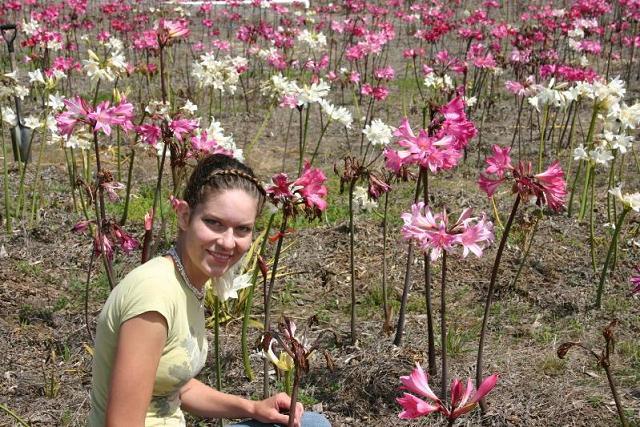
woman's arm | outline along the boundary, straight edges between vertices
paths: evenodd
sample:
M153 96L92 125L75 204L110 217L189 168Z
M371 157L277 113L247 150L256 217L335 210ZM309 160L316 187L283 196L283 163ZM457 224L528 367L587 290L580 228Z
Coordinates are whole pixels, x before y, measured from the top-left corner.
M165 317L154 311L141 314L126 321L120 327L118 341L111 377L106 417L106 426L144 426L146 412L151 400L158 364L166 341L168 328Z
M181 405L182 409L199 416L210 418L251 418L264 423L274 423L287 424L289 415L281 413L281 411L288 411L290 406L290 397L283 392L261 401L253 401L221 392L204 384L196 379L192 379L180 390ZM303 409L302 404L298 402L296 406L296 426L299 427Z

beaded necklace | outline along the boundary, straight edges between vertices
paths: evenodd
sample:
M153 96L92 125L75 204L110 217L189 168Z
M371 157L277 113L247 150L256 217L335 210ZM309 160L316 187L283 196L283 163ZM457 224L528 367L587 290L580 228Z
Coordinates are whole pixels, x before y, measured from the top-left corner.
M183 265L179 255L175 247L170 248L167 253L167 254L172 257L179 273L184 283L192 292L200 304L200 307L203 307L203 302L205 294L204 289L200 290L193 285L190 281L187 276Z

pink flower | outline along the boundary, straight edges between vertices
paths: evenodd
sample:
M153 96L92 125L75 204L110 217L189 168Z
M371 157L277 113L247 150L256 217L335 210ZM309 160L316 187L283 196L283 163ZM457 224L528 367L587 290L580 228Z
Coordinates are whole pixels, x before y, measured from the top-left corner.
M389 80L393 80L395 76L395 72L393 68L394 67L389 66L375 70L374 75L375 79Z
M566 183L563 172L558 161L553 162L544 172L533 175L531 162L519 162L516 167L511 165L508 148L503 149L495 144L492 148L494 155L489 157L485 161L489 165L480 176L477 182L481 189L491 198L499 185L510 179L513 183L513 192L518 194L524 201L528 201L532 196L536 198L535 202L539 206L547 206L552 210L557 212L564 208L566 195Z
M145 231L150 231L153 226L154 212L152 207L145 215L144 218L144 227Z
M305 165L302 174L298 179L294 181L294 187L300 186L303 187L296 191L302 196L307 207L323 211L326 209L327 205L325 198L327 194L327 189L324 184L326 181L326 176L320 169L311 167L310 162L305 162Z
M186 20L173 20L159 19L154 27L155 31L156 29L159 44L163 46L167 44L171 41L183 37L187 37L190 33Z
M283 173L278 173L272 177L272 184L266 188L266 193L275 205L286 200L294 197L293 193L291 190L291 182L289 182L287 174Z
M169 127L173 132L175 137L178 141L182 141L183 136L192 132L199 126L197 120L181 119L173 119L169 125Z
M151 124L144 124L146 125L141 125L136 128L136 132L141 136L142 141L154 147L160 139L162 134L161 129L159 126Z
M431 261L435 261L441 256L443 251L453 252L456 247L461 246L463 250L462 256L466 257L470 251L479 257L483 255L483 249L494 240L493 225L490 221L486 221L484 214L479 218L471 217L472 209L465 209L455 223L450 224L446 210L439 214L434 215L429 208L421 202L412 206L412 212L403 214L402 218L404 222L401 232L405 239L415 241L424 253L430 253Z
M499 145L495 144L492 146L493 156L487 157L485 161L489 166L485 169L485 173L490 174L495 174L501 178L505 172L512 170L511 159L509 155L511 147L501 148Z
M565 198L567 194L566 187L566 182L564 179L564 174L558 161L557 160L549 166L546 171L543 172L534 176L542 190L544 197L543 204L547 204L549 208L555 211L559 211L563 209L565 204Z
M427 376L418 363L415 368L409 376L404 376L400 378L403 384L402 388L427 398L428 402L408 393L404 393L403 397L395 399L403 408L398 417L402 419L413 419L436 412L440 412L451 422L474 409L480 400L494 388L499 377L496 373L486 378L476 392L470 378L465 388L457 378L453 380L450 387L451 403L447 406L436 396L429 386Z

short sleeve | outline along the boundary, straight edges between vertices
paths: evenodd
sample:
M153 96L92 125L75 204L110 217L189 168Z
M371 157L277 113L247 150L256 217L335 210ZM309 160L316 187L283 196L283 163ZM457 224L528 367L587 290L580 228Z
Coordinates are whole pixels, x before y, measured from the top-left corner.
M118 316L121 324L130 319L146 312L157 312L165 318L170 333L175 317L176 305L175 301L165 287L163 281L158 279L147 278L128 287L127 292L123 295L120 315Z

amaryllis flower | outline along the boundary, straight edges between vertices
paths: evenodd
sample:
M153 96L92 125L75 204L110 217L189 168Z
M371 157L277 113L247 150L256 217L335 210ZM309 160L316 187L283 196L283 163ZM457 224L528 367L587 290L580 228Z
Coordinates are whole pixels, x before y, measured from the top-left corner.
M163 46L167 45L171 41L180 38L186 38L190 33L186 20L173 20L159 19L154 27L157 34L159 44Z
M465 209L455 223L450 224L446 210L439 214L432 213L431 209L422 202L412 205L411 213L404 213L402 217L404 224L401 230L404 239L416 242L424 253L430 252L430 257L432 261L438 260L444 251L451 253L458 247L462 247L462 255L464 259L471 251L478 257L482 256L484 248L493 242L494 238L492 223L486 219L484 214L479 217L472 217L472 208Z
M539 206L547 206L554 211L559 211L564 208L566 195L566 183L563 172L558 161L553 162L543 173L533 174L531 162L520 161L516 167L512 166L508 150L495 145L491 148L494 154L485 160L488 165L484 172L479 175L478 186L490 197L494 195L498 187L504 182L509 181L513 183L512 192L518 194L525 202L535 196L535 203Z
M136 127L136 132L139 134L142 141L150 145L151 146L155 146L162 136L162 132L160 127L156 125L150 124L140 125L140 126Z
M295 216L298 212L299 207L302 205L304 211L309 218L315 218L320 216L321 212L327 208L326 196L327 194L327 189L325 185L326 177L324 173L318 168L312 168L309 162L305 162L304 168L300 177L293 181L290 181L288 175L284 173L279 173L273 176L271 185L267 186L266 191L269 198L274 205L282 207L286 215L290 215Z
M178 141L183 141L183 136L189 134L195 130L198 126L198 120L180 119L174 119L169 123L169 127Z
M498 375L494 374L484 379L477 391L476 391L470 378L467 382L466 388L458 378L453 380L450 387L451 399L450 405L445 405L430 388L427 375L417 362L416 367L409 376L399 377L403 384L401 388L426 398L427 401L406 392L402 397L395 399L403 408L398 417L402 419L412 419L438 412L444 416L451 422L474 409L480 400L494 388L498 379Z
M62 135L70 136L78 123L85 123L92 127L93 132L101 130L108 136L111 132L111 126L119 126L127 132L133 128L132 120L133 116L133 106L123 98L118 105L110 106L109 100L100 103L94 110L87 101L80 97L75 97L63 101L66 107L65 111L59 114L56 118L56 122L59 130Z

